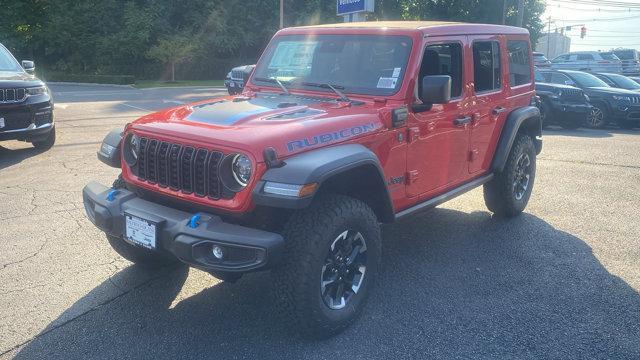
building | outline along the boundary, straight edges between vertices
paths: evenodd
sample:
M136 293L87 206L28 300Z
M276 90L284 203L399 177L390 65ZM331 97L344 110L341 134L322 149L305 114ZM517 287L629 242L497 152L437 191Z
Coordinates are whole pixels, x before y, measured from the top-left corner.
M535 51L539 52L544 53L547 58L551 60L558 56L562 54L568 53L570 50L571 38L560 33L556 32L554 33L542 35L539 39L535 47Z

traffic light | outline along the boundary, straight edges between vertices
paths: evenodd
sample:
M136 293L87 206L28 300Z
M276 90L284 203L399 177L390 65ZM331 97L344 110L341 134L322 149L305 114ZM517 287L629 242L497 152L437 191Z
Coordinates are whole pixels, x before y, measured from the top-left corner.
M581 31L581 36L580 34L581 39L584 39L586 35L587 29L585 26L582 26Z

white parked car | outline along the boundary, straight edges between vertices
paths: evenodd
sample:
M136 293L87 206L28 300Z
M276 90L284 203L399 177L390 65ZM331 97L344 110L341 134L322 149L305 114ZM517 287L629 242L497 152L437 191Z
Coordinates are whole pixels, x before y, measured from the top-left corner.
M621 73L622 71L622 67L621 60L612 52L582 51L584 52L573 52L561 55L553 59L551 66L553 70L572 70L592 72Z

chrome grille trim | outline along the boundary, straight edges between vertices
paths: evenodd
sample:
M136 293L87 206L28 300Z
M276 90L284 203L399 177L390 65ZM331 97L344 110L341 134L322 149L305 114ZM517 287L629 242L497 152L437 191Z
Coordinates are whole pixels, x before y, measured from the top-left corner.
M25 100L27 96L25 88L4 88L0 90L0 103L17 103L21 102Z

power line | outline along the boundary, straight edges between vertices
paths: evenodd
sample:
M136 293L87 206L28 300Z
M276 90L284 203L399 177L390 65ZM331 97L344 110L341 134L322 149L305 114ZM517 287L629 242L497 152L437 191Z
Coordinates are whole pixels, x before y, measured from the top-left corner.
M630 16L626 17L606 18L598 18L576 19L567 19L555 18L551 19L554 21L573 22L586 22L607 21L621 21L633 19L640 18L640 14L638 15Z
M636 9L605 9L599 8L595 9L583 8L579 8L561 5L550 5L546 8L551 9L560 9L580 11L587 12L598 12L621 13L629 13L640 12L640 8Z
M600 8L604 7L608 7L622 9L640 9L640 4L636 3L629 3L613 1L593 0L595 1L587 0L550 0L553 2L566 3L574 5L581 5L596 6Z

